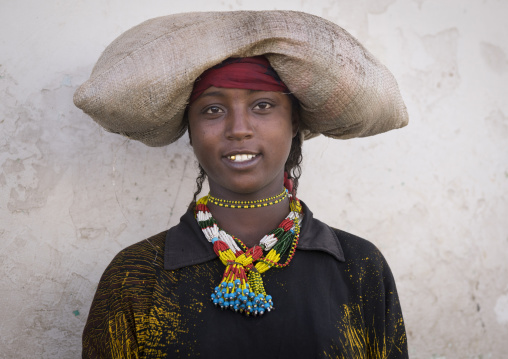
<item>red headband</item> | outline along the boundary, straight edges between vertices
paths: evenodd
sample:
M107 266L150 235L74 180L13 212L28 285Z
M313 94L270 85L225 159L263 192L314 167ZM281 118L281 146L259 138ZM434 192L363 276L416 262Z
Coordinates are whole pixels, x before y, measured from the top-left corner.
M289 92L289 90L279 77L268 61L264 56L255 56L257 57L237 58L230 58L215 66L207 70L195 81L193 91L190 97L190 103L194 102L207 88L212 87L246 89L264 91Z

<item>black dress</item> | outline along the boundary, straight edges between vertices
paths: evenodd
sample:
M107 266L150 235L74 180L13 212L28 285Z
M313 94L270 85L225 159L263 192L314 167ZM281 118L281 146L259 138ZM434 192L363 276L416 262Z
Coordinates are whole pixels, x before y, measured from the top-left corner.
M190 210L182 217L180 223L171 229L124 249L114 258L102 277L94 299L83 335L83 358L249 358L408 358L405 330L394 279L384 258L377 248L368 241L339 230L333 229L313 218L312 213L305 205L298 249L290 265L281 269L273 268L262 274L266 292L273 297L275 310L258 317L248 317L230 310L220 310L210 300L210 295L222 278L224 267L203 235Z

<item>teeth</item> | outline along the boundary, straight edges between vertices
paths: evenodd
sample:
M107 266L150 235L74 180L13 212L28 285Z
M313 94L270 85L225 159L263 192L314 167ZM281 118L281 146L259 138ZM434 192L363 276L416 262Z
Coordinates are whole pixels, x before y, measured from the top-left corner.
M250 160L255 157L256 157L256 155L250 154L239 154L237 155L233 155L229 156L229 159L234 162L242 162Z

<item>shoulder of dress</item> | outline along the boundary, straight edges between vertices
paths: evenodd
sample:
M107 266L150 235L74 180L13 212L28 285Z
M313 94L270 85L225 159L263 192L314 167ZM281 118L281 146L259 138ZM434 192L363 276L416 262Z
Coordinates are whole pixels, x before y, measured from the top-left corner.
M368 240L342 230L331 227L331 228L335 233L343 249L346 261L356 260L369 261L375 261L380 263L384 263L386 262L381 252L377 247L377 246Z
M116 274L120 274L124 272L128 272L135 268L138 271L153 271L154 268L158 266L163 267L164 249L165 238L167 233L167 230L158 234L131 245L120 251L113 259L106 270L106 273Z
M119 254L128 255L138 255L142 252L147 250L151 251L155 250L164 251L164 246L165 240L168 230L162 232L150 237L129 246L122 250Z

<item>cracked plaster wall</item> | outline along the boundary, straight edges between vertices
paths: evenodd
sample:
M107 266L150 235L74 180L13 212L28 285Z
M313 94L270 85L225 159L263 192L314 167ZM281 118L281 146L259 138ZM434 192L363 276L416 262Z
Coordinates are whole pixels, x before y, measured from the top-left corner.
M293 1L197 1L191 2L143 1L23 1L2 1L0 15L0 258L0 358L76 358L80 356L80 336L98 280L105 267L120 249L175 224L190 200L197 167L186 138L167 148L150 148L104 132L72 104L72 93L86 79L102 50L120 33L148 18L170 13L198 10L287 9L307 11L336 22L356 36L395 73L410 113L410 126L377 137L337 142L321 137L304 144L305 161L300 194L322 221L372 240L385 254L395 275L404 312L411 358L504 358L508 350L508 56L508 30L505 19L508 9L508 1L375 0L356 2L337 0Z

